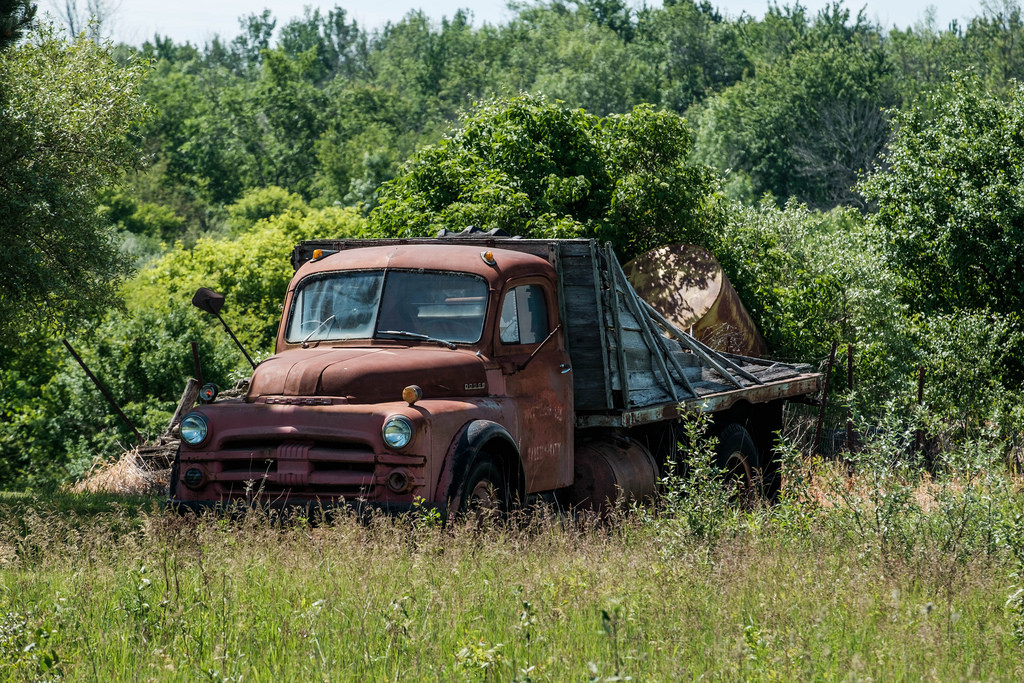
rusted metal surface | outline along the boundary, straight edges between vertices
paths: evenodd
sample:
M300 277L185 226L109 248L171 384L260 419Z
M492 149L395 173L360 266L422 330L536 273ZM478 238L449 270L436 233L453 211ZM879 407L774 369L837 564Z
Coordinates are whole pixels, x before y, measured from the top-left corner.
M273 356L262 362L250 383L247 400L256 401L264 397L303 397L326 396L342 399L347 402L368 404L388 401L400 396L404 387L414 383L420 385L428 396L435 398L486 396L486 364L473 350L462 348L453 350L432 345L409 346L408 342L382 341L371 346L364 342L361 346L349 345L339 347L297 348Z
M430 500L439 462L437 451L446 452L450 445L448 441L467 418L512 423L515 412L507 402L485 399L474 401L422 400L412 407L402 400L368 406L340 403L329 405L283 405L275 403L231 401L204 406L196 410L209 418L210 432L206 442L197 447L183 445L179 457L179 477L192 467L203 473L203 485L193 490L178 481L176 500L221 502L238 499L265 502L333 502L358 499L370 502L411 503L417 495ZM416 431L409 445L398 452L385 447L380 431L388 416L403 415L411 421ZM408 478L408 486L395 492L387 484L397 470Z
M694 245L673 245L652 250L625 264L623 268L637 293L680 329L691 332L694 337L716 350L761 358L767 353L767 346L721 267L709 251Z
M620 502L638 501L651 498L655 494L658 470L656 462L650 452L638 442L622 438L613 440L595 440L583 442L576 450L574 483L563 495L564 502L572 508L604 511Z

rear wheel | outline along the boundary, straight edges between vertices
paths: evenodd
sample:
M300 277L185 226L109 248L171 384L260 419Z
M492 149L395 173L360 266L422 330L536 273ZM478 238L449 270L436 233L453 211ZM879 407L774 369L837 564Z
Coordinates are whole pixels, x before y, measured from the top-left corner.
M721 432L716 450L718 467L725 471L725 484L729 490L735 493L737 501L747 506L752 506L761 495L762 472L758 450L748 431L741 424L731 423Z
M465 513L486 512L504 513L510 510L510 496L506 481L500 470L490 459L479 461L474 465L466 479L460 510Z

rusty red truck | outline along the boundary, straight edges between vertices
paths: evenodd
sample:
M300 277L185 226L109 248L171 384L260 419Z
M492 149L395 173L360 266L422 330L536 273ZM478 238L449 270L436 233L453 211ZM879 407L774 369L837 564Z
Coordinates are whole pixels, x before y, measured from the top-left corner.
M588 239L522 239L478 235L392 240L317 240L297 245L292 258L296 272L288 287L274 353L255 367L244 396L203 403L184 416L171 485L171 503L192 508L242 501L273 506L350 504L402 510L418 505L436 506L446 515L478 504L504 508L540 498L595 509L624 496L637 499L653 495L664 463L674 459L681 409L711 412L722 466L769 489L778 484L769 454L773 433L781 427L785 401L805 399L819 391L822 376L805 367L719 352L698 341L636 295L610 247Z

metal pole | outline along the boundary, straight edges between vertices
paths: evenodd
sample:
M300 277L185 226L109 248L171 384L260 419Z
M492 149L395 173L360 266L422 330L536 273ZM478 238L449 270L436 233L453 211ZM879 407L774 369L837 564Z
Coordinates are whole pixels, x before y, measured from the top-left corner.
M847 344L847 381L848 379L847 389L852 393L854 386L853 343ZM854 434L852 416L852 404L848 408L848 415L846 429L846 441L847 451L853 452L854 448Z
M820 440L830 383L831 373L834 365L838 342L833 341L827 365L825 372L824 383L822 394L812 447L818 452L820 449Z
M191 348L195 371L198 384L201 386L205 384L202 372L198 351L197 343L193 341L191 343Z
M143 438L129 419L123 412L103 384L97 379L65 338L61 341L67 349L82 368L104 397L134 434L139 444L143 443Z

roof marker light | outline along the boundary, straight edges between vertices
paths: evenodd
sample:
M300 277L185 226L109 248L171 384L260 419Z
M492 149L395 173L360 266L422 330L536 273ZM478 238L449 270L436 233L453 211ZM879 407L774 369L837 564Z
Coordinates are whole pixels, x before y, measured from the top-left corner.
M497 266L496 261L494 257L493 252L489 251L484 251L480 254L482 259L487 265L492 266Z

